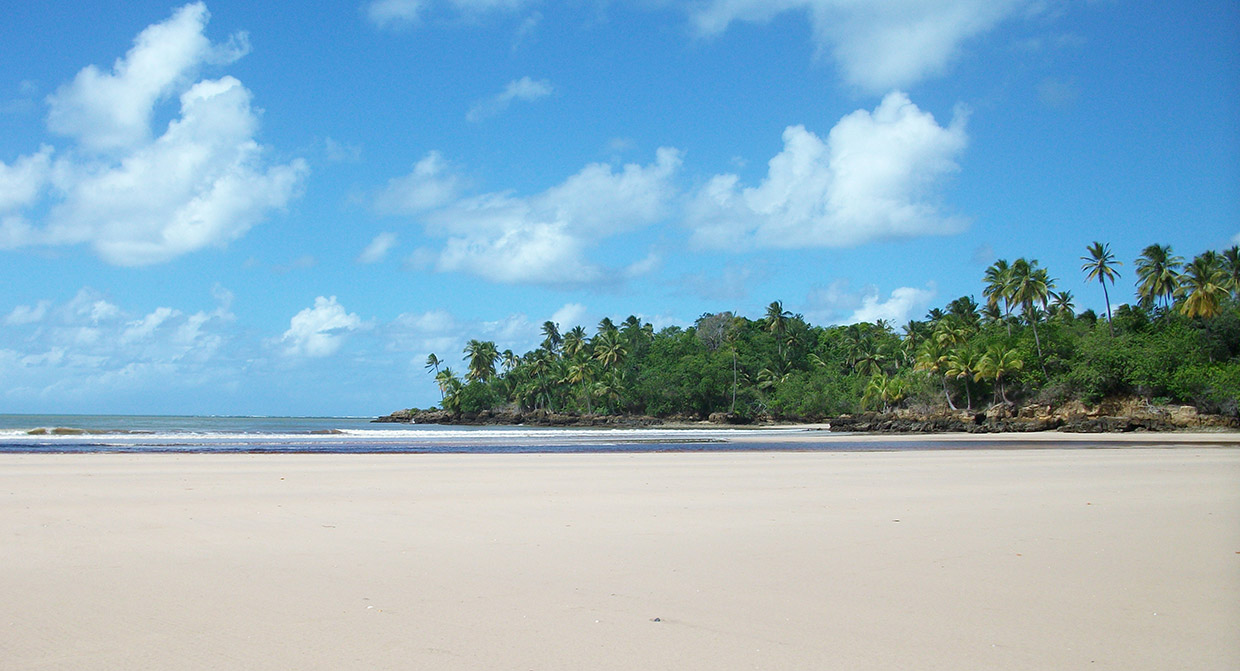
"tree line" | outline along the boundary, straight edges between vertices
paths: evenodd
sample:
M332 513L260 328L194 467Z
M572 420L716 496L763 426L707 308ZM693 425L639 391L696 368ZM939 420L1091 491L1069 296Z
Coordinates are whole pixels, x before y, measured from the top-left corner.
M997 260L984 271L981 303L966 295L898 327L884 320L840 326L814 326L775 300L757 320L725 312L703 314L690 328L670 327L657 331L634 315L617 324L605 317L591 334L579 325L562 332L558 323L544 322L540 346L523 354L498 350L494 342L474 339L464 347L464 372L461 376L433 353L425 363L438 385L444 411L473 412L489 409L603 414L702 417L721 412L740 418L815 419L866 410L898 408L976 410L998 403L1037 403L1055 406L1076 399L1090 406L1109 396L1138 396L1152 403L1192 404L1205 411L1236 415L1240 386L1240 255L1236 246L1221 252L1207 251L1186 262L1167 245L1149 244L1135 261L1135 301L1111 310L1110 292L1124 272L1106 243L1093 242L1082 257L1081 273L1102 289L1107 313L1076 312L1072 292L1056 290L1056 280L1034 259Z

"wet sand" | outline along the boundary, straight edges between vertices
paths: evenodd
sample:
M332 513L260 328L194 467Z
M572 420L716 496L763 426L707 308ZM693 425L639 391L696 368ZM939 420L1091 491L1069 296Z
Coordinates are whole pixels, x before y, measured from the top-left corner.
M154 454L0 455L0 669L963 669L1234 669L1240 667L1240 450L1173 434L1137 448L1055 449L1073 439L1052 433L1029 450L959 449L928 451L518 455L235 455Z

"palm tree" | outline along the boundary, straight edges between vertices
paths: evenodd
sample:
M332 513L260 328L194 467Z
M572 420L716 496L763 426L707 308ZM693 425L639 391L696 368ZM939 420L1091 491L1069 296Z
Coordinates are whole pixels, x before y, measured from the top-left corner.
M427 356L425 367L428 371L433 369L436 378L436 380L439 372L439 366L442 362L433 352ZM441 385L440 387L441 397L441 404L444 397L444 391Z
M589 387L591 381L593 377L593 372L589 360L577 360L569 364L563 381L572 384L580 384L582 389L582 394L585 401L587 415L593 414L591 409Z
M1038 262L1019 258L1011 265L1011 299L1022 306L1022 310L1033 330L1039 358L1039 364L1045 377L1049 377L1045 369L1044 360L1037 328L1038 316L1036 306L1041 305L1042 311L1046 309L1048 296L1054 285L1046 270L1038 267Z
M987 301L987 306L996 310L1001 299L1004 305L1003 313L1009 337L1011 333L1010 323L1006 323L1006 317L1010 316L1012 300L1012 274L1011 267L1005 259L998 259L985 272L984 279L986 286L983 290L983 294Z
M1211 318L1223 311L1221 301L1228 293L1226 288L1228 280L1227 274L1219 264L1217 255L1202 254L1188 264L1180 278L1180 288L1185 297L1180 309L1188 317Z
M1111 312L1106 284L1108 280L1113 284L1119 272L1112 267L1123 263L1114 259L1114 255L1110 252L1108 244L1095 241L1087 247L1087 255L1079 258L1086 262L1080 267L1086 274L1087 281L1097 279L1103 288L1109 326L1111 335L1114 336L1114 329L1111 320Z
M885 413L890 408L890 404L897 403L903 400L906 394L906 386L901 378L888 376L884 374L872 376L866 388L862 400L863 405L873 408L873 401L882 401L882 408Z
M977 380L988 379L993 382L995 389L995 403L1001 397L1004 403L1008 403L1005 390L1004 378L1021 369L1023 365L1016 350L995 342L988 348L979 361L975 375Z
M586 333L583 327L577 326L564 334L561 345L564 356L569 359L575 359L578 354L584 350L587 344L586 339Z
M562 338L559 332L558 327L553 321L548 320L543 323L541 330L544 337L541 347L551 353L556 353L562 341Z
M488 341L480 341L475 339L469 341L463 352L466 356L469 370L466 376L471 380L485 382L495 376L495 362L499 357L499 353L494 342Z
M462 385L460 381L449 367L444 367L436 376L436 381L441 391L442 405L444 409L453 412L458 412L460 408L460 400L459 395Z
M1240 246L1233 245L1232 247L1223 251L1222 256L1222 267L1226 277L1226 285L1230 290L1233 296L1240 299Z
M506 374L510 373L520 364L520 360L511 349L506 349L501 355L500 360Z
M627 354L621 335L617 330L613 329L599 335L595 340L594 351L594 358L600 362L604 370L609 370L618 364Z
M1066 320L1071 319L1074 315L1074 305L1072 292L1065 290L1060 292L1050 292L1053 299L1050 310L1052 315L1062 320Z
M972 411L971 394L968 381L975 376L979 365L980 355L975 348L966 344L955 348L947 357L947 366L944 375L962 380L966 391L967 409Z
M925 339L918 352L915 366L915 370L925 370L940 375L944 394L949 407L953 410L957 409L952 400L946 384L946 376L944 372L947 368L948 350L935 338Z
M781 301L773 301L767 308L764 320L765 329L773 335L776 340L778 352L781 358L783 354L783 345L784 337L787 331L789 321L792 317L792 312L784 310Z
M1142 307L1151 308L1157 299L1162 299L1165 307L1169 307L1179 285L1178 271L1183 263L1182 257L1173 255L1170 245L1153 244L1146 247L1136 261L1136 272L1140 281L1137 288L1139 303Z

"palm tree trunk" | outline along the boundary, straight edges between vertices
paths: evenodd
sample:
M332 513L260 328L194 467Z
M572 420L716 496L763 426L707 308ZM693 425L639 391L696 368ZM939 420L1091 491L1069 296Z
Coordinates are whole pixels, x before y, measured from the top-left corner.
M1109 295L1107 291L1105 282L1101 282L1104 293L1104 299L1106 304L1109 330L1111 337L1114 338L1114 330L1111 313L1111 308L1109 302Z
M947 402L949 406L953 411L957 410L957 409L952 400L946 384L946 377L944 374L941 378L943 389Z

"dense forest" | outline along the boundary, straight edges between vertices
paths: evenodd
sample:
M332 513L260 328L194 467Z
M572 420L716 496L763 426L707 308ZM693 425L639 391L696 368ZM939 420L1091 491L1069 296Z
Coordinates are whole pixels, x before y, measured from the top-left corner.
M432 353L425 364L442 393L442 409L454 413L496 409L606 415L626 414L703 418L721 412L735 419L818 419L866 410L915 409L981 409L996 404L1036 403L1054 407L1076 399L1089 406L1109 397L1138 397L1154 404L1192 404L1204 412L1236 416L1240 385L1240 260L1236 246L1222 252L1208 251L1187 262L1165 245L1148 245L1134 263L1135 301L1110 309L1122 265L1104 244L1095 242L1086 249L1079 272L1105 296L1106 313L1076 312L1071 291L1056 291L1056 280L1035 259L998 260L985 271L981 301L966 295L901 326L883 322L817 327L773 301L759 319L724 312L702 315L690 328L668 327L657 332L633 315L618 324L605 317L591 335L580 325L564 330L550 321L543 324L541 346L523 354L497 350L494 342L471 340L466 347L462 376Z

